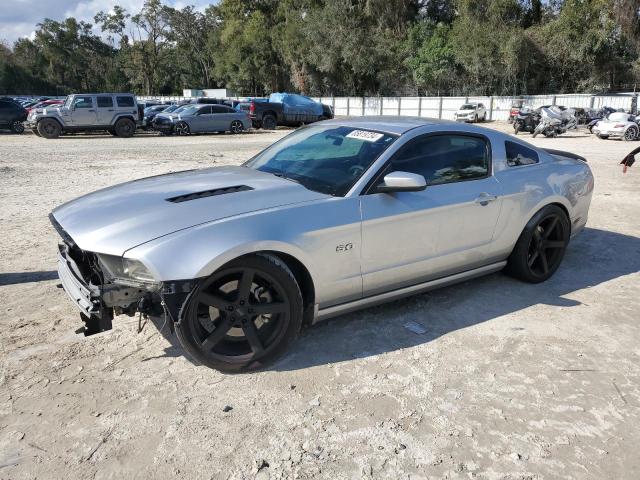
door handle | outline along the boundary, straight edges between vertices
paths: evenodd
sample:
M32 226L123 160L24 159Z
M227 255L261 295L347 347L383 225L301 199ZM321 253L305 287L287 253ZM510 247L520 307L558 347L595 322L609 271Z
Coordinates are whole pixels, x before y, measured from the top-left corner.
M480 206L485 206L489 204L491 202L497 200L498 197L496 195L492 195L487 193L482 193L475 199L475 203L482 205Z

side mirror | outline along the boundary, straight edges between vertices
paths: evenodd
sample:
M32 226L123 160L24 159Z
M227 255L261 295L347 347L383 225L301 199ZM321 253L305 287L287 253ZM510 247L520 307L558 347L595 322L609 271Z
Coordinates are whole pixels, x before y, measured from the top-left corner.
M406 192L425 190L427 185L425 179L422 175L406 172L396 171L385 175L384 182L376 187L375 192L378 193Z

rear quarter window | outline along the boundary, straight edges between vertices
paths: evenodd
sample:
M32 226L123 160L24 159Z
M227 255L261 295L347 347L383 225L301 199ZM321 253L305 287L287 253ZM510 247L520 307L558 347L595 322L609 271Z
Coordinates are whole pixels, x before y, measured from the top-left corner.
M539 158L538 154L535 150L514 142L506 141L505 144L507 165L511 167L516 166L530 165L539 163Z
M118 107L133 107L134 105L134 100L132 96L117 96L116 99Z

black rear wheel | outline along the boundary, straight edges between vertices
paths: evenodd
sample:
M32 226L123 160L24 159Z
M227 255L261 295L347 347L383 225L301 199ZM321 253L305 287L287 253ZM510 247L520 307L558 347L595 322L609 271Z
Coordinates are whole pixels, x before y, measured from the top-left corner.
M128 138L133 136L135 132L135 123L131 119L125 118L120 118L115 124L113 129L115 132L116 136L124 138Z
M538 283L546 280L552 276L558 268L563 258L570 236L570 224L566 214L561 208L555 205L548 205L539 211L529 222L519 238L513 251L508 260L506 271L518 279L532 283Z
M299 287L291 271L276 257L268 255L253 255L240 258L229 263L203 281L189 297L183 307L177 329L178 338L185 349L202 364L226 372L238 372L259 369L271 363L283 353L299 332L302 322L303 303Z
M272 115L264 115L262 121L262 128L268 130L273 130L277 128L277 123L276 118Z
M236 134L242 133L244 129L242 122L238 120L233 120L230 126L230 129L231 133Z

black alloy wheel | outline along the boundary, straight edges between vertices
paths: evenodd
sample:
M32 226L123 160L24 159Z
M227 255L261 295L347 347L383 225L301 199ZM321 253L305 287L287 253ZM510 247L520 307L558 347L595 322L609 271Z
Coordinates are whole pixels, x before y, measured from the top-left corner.
M19 120L15 120L11 123L10 127L11 131L12 131L17 134L22 134L25 130L25 128L23 122Z
M276 118L272 115L267 114L269 115L264 115L262 121L262 128L266 130L275 130L277 127L277 123Z
M231 133L236 134L242 133L244 131L244 127L241 121L237 120L233 120L230 126L230 129Z
M115 124L113 129L115 132L116 136L123 138L128 138L133 136L135 132L135 123L131 120L127 118L120 118Z
M176 327L179 339L184 348L202 364L226 372L237 372L259 369L272 362L283 353L299 332L302 321L302 300L300 290L293 274L277 257L265 255L252 255L232 261L202 282L192 293L183 308L180 321Z
M46 118L39 121L37 125L37 129L41 136L48 139L52 139L57 138L61 135L62 131L61 125L55 120L50 118Z
M175 134L179 135L180 136L185 136L190 134L190 130L189 126L186 122L182 121L177 123L174 129Z
M507 272L520 279L532 283L538 283L546 280L553 275L561 263L570 237L570 225L566 213L559 207L555 205L549 205L538 212L526 226L509 258L507 266Z

